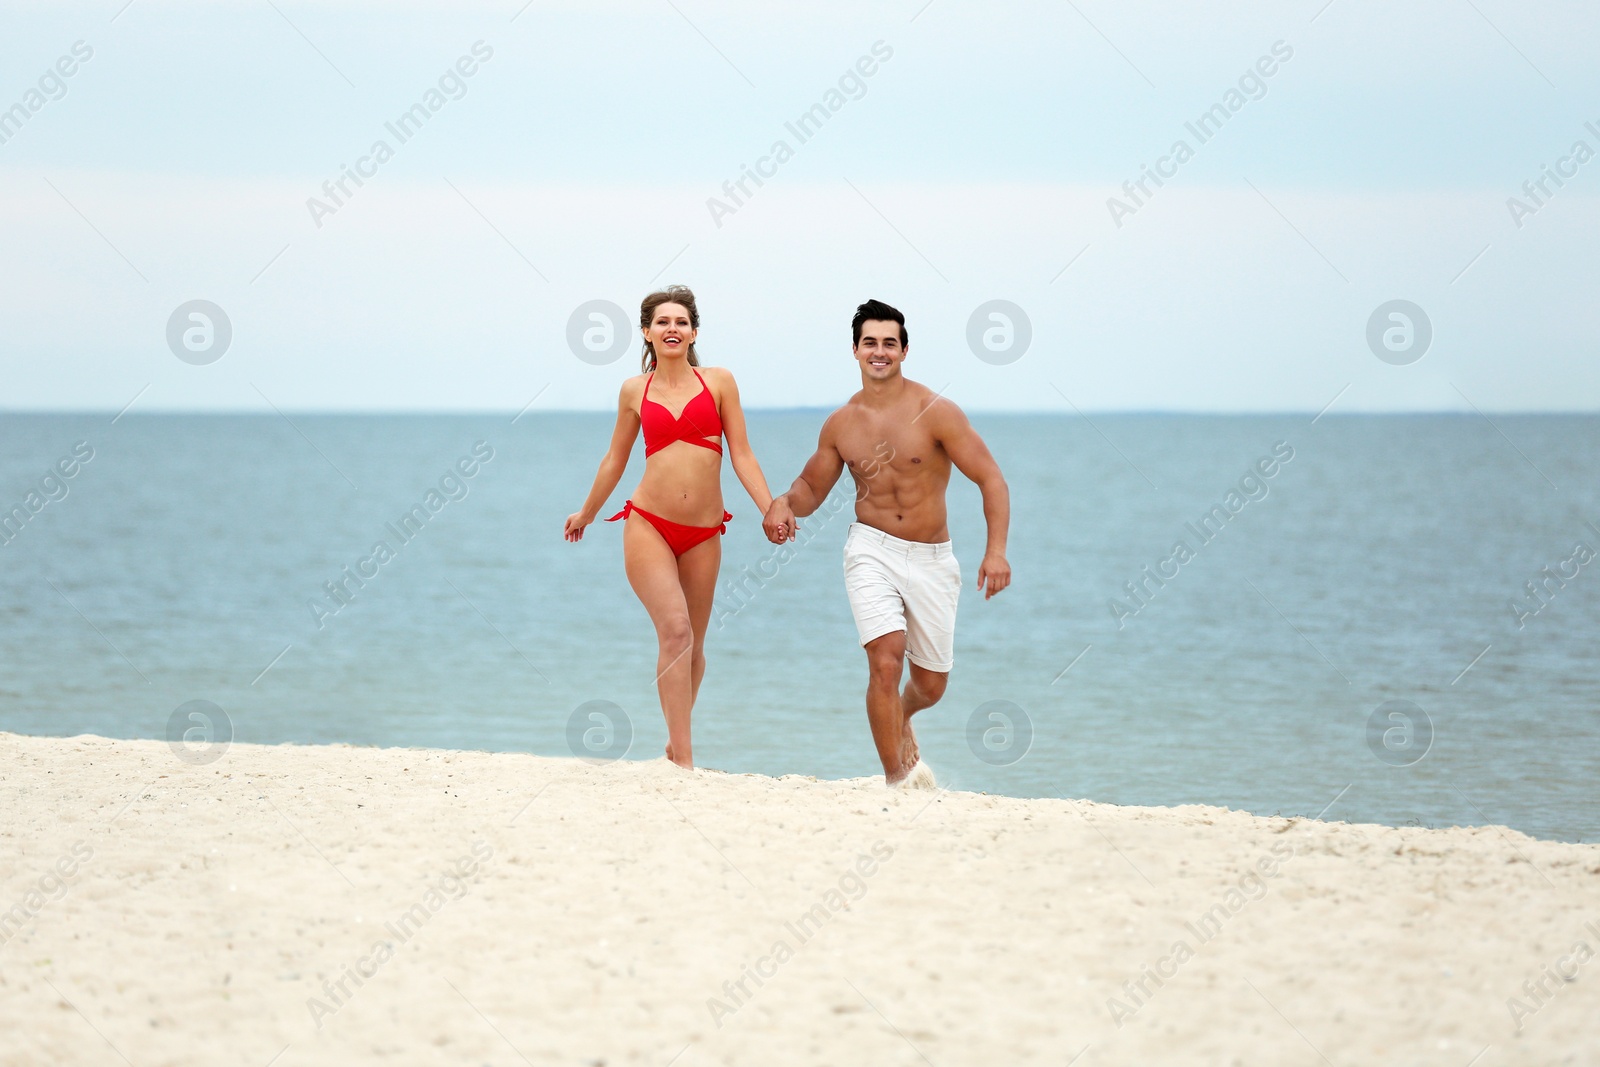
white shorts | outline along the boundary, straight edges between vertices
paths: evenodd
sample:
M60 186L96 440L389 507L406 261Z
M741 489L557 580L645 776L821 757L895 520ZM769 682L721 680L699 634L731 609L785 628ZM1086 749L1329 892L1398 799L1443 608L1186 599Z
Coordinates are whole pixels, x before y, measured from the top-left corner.
M850 525L844 548L844 569L846 589L862 646L888 633L905 630L908 658L916 665L933 672L949 672L953 665L954 629L961 583L960 567L949 542L927 543L908 541L858 522Z

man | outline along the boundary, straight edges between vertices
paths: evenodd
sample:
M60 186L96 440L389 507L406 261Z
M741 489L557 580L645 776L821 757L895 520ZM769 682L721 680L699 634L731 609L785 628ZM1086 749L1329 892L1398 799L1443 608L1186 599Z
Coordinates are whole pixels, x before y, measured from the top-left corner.
M787 493L775 498L763 521L768 539L780 544L796 535L796 517L812 515L847 468L857 485L856 520L849 529L844 552L846 586L861 645L869 658L868 719L888 784L932 788L933 774L920 759L910 717L941 699L953 664L954 625L962 577L949 540L945 496L952 464L981 488L988 538L976 585L990 598L1010 584L1011 570L1004 556L1010 511L1007 485L989 450L957 406L900 373L909 349L903 313L878 300L860 304L852 321L854 355L860 367L862 389L824 422L816 451ZM902 692L901 681L907 657L911 666Z

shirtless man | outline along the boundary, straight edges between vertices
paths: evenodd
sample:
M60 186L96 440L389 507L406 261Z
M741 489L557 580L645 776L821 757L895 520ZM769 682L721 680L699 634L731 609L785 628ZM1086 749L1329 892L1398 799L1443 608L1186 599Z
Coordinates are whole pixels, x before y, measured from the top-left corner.
M869 723L888 784L931 788L934 777L919 757L910 717L941 699L953 664L954 627L961 576L949 539L945 496L952 464L981 489L989 539L976 581L988 599L1010 585L1011 571L1005 557L1010 495L998 465L959 407L900 373L909 349L903 314L887 304L871 299L859 307L852 321L854 355L860 367L863 388L824 422L816 451L788 491L774 500L762 524L769 540L780 544L795 537L796 519L814 513L847 467L857 485L856 520L849 528L844 551L846 586L861 645L868 655L870 678L866 699ZM902 692L901 680L907 658L911 666Z

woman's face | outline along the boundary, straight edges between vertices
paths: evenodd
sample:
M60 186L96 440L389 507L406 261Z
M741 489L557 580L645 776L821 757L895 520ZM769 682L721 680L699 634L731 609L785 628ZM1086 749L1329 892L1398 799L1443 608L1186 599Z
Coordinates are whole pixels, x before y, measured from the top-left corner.
M692 327L688 309L680 304L669 302L658 306L649 325L642 330L643 336L653 347L658 357L687 354L689 345L695 340L697 330Z

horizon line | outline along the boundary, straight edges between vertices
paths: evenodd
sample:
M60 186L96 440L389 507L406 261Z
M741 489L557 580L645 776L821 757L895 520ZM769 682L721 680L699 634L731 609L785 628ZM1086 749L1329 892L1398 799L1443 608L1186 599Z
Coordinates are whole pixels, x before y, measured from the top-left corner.
M962 409L970 415L995 416L1061 415L1083 417L1084 413L1114 416L1277 417L1315 415L1319 418L1363 416L1481 415L1485 412L1507 416L1600 416L1600 408L1572 408L1488 409L1456 408L1381 409L1334 411L1291 408L1263 410L1241 409L1127 408L1008 408L1004 409L967 407ZM280 412L257 408L159 408L140 411L107 407L60 408L44 407L15 408L0 406L0 415L60 416L117 414L118 418L138 416L272 416L284 413L311 416L326 415L356 417L402 416L510 416L516 418L538 414L613 414L614 407L525 409L518 411L508 408L460 408L448 409L414 408L372 409L283 407ZM824 405L775 407L745 405L745 412L767 414L830 413L838 408Z

